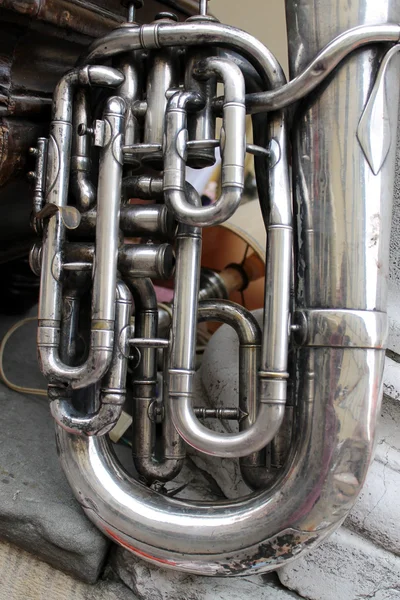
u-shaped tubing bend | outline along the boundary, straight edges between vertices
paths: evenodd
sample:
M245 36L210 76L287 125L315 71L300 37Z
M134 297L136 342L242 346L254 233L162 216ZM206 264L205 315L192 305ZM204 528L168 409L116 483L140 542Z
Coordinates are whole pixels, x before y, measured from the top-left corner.
M129 325L132 308L132 297L126 285L119 280L117 287L115 331L115 344L111 366L101 383L100 395L99 399L100 405L95 414L83 415L73 408L69 399L61 397L53 400L50 404L51 413L58 425L70 433L78 433L88 435L104 435L113 429L121 414L125 400L126 392L127 359L129 351Z
M221 153L222 157L221 172L221 195L214 203L206 207L197 207L190 204L185 197L185 161L187 128L187 105L196 96L187 92L179 92L170 99L166 115L166 133L164 183L165 202L173 212L177 220L188 225L202 227L214 226L225 221L233 215L239 205L244 185L244 165L246 145L245 110L245 88L244 79L239 66L225 59L210 57L199 62L195 71L198 77L208 77L213 74L219 75L224 82L225 96L223 108L223 125L221 129Z
M174 379L173 386L174 390L181 388L181 392L177 394L171 393L170 398L171 411L173 422L179 434L188 444L202 452L210 455L224 457L243 457L262 449L273 439L278 431L283 419L285 408L285 397L272 398L267 392L272 389L263 385L261 378L259 398L257 392L257 381L253 381L256 372L258 360L253 354L259 355L261 337L261 333L257 323L252 315L244 308L232 302L214 300L200 303L198 312L199 320L215 320L224 322L232 326L238 335L240 344L240 379L247 381L239 383L239 393L247 398L239 398L239 405L243 406L244 401L254 412L259 399L259 404L256 419L248 428L238 433L230 434L224 434L210 430L200 423L196 416L192 407L192 400L189 385L186 389L184 384L188 382L187 373L180 374L176 371L171 375Z
M85 363L76 367L64 364L59 355L63 256L62 250L65 240L65 227L59 213L50 218L46 226L45 241L43 245L39 311L38 344L39 360L42 372L49 381L66 383L76 389L86 387L98 381L107 371L111 363L114 339L115 299L119 222L122 170L122 157L123 131L125 104L121 98L112 97L107 100L104 116L107 142L101 153L99 174L96 249L96 265L93 282L91 340L89 355ZM87 81L104 82L108 72L110 85L115 85L121 82L122 75L116 70L103 67L90 67L66 75L56 89L55 94L47 165L48 177L47 202L55 204L61 209L67 206L69 174L69 156L71 147L72 109L72 97L73 85Z
M265 447L276 436L284 416L285 404L279 404L261 403L254 424L247 429L238 433L224 434L210 430L199 422L193 411L191 396L171 396L170 399L173 422L178 432L183 439L194 448L209 455L229 458L244 457Z
M291 452L286 466L274 487L235 501L208 503L177 499L162 495L129 477L117 462L106 438L76 436L58 428L57 439L63 469L87 516L108 536L135 554L161 567L214 576L258 574L276 569L296 558L305 550L315 546L340 525L354 503L361 489L372 456L375 419L380 409L380 388L374 384L381 375L385 354L383 350L343 348L301 348L300 352L304 367L300 374L299 389L303 390L303 399L298 408L298 422ZM332 361L345 367L332 374ZM358 366L357 374L351 373L348 367L356 362ZM316 364L319 372L315 377Z

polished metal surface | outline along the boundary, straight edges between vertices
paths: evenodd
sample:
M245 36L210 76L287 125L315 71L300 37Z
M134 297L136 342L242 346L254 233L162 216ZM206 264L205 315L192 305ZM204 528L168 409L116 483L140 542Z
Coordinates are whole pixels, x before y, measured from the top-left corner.
M142 244L132 245L128 244L122 247L119 254L118 267L124 272L128 272L133 273L136 278L149 277L155 279L167 279L171 278L174 272L175 260L173 247L169 244Z
M173 240L176 230L177 225L174 218L165 205L158 205L154 204L144 205L136 205L128 204L125 206L121 206L120 215L120 228L126 237L147 237L164 240ZM96 230L96 210L93 209L83 214L78 229L70 235L72 238L94 239Z
M50 406L51 413L57 424L66 431L74 434L78 432L82 434L102 436L110 432L115 426L121 415L126 396L126 378L127 374L128 338L129 322L132 310L132 298L126 285L118 281L116 295L115 344L111 365L106 375L102 378L99 392L99 407L94 414L85 415L80 413L71 405L70 397L65 398L65 389L61 389L56 399L54 392ZM78 307L75 305L72 311L76 313Z
M38 159L37 172L47 171L44 207L39 180L34 201L44 228L43 242L32 249L31 264L41 278L38 346L42 370L49 381L49 394L63 469L87 516L109 537L137 555L159 565L203 575L246 575L274 570L320 542L340 525L360 493L373 452L375 423L379 413L387 329L386 290L395 154L394 132L399 102L400 44L400 8L395 0L355 0L343 11L339 0L286 0L291 80L287 83L280 65L267 47L245 32L218 22L207 14L207 1L199 1L199 15L180 24L165 14L150 24L125 23L91 45L79 68L64 76L56 89L47 155ZM255 155L255 170L267 240L262 329L248 309L230 301L221 274L206 269L201 277L202 228L220 225L236 211L242 196L246 151ZM232 326L238 337L238 397L227 407L193 405L198 356L198 333L207 338L209 330L202 321L218 321ZM239 459L243 478L255 492L235 501L204 503L170 497L163 487L183 469L187 443L201 453ZM106 435L120 416L125 398L133 404L132 458L139 479L130 478L120 466ZM202 168L214 164L216 147L222 154L218 198L206 207L195 189L186 182L186 165ZM94 388L94 407L79 412L73 406L74 390L82 387L89 398ZM200 422L204 418L234 419L233 433L220 433ZM88 293L92 300L88 330L81 332L81 308ZM114 97L92 96L90 84L116 88ZM254 144L246 144L245 113L253 113ZM160 282L171 297L172 301L158 305L157 292ZM79 355L75 341L79 333L85 337L86 353ZM92 140L100 155L98 167L93 164ZM216 98L217 82L223 82L224 98ZM222 117L221 132L216 140L216 116ZM99 173L97 189L93 184L92 170ZM114 68L99 65L113 58ZM289 143L289 118L283 108L291 106ZM69 206L69 186L76 202ZM293 234L293 206L297 224Z
M144 144L157 144L162 146L164 133L164 120L167 103L167 91L172 88L177 87L178 81L178 65L176 51L167 49L161 54L157 52L152 55L147 78L147 90L146 99L147 107L145 119L144 140ZM149 155L145 160L156 168L162 166L161 152L158 152L153 155Z
M224 82L225 98L223 109L223 122L221 130L221 153L222 157L221 176L221 196L212 204L206 207L194 207L187 202L185 196L185 172L188 135L187 128L186 105L197 102L197 94L179 93L172 97L168 105L166 116L166 135L164 181L165 200L179 221L189 225L205 227L218 224L227 220L235 211L239 204L244 185L244 164L246 140L245 127L244 80L239 68L235 65L218 58L207 58L200 62L194 70L196 76L208 78L214 74L219 74Z
M288 106L305 97L317 87L343 60L347 55L363 46L380 42L389 42L396 43L400 41L400 25L367 25L356 27L342 33L323 48L304 70L284 86L271 92L261 92L250 95L245 99L250 113L277 110ZM369 0L366 5L370 4L374 0ZM367 5L366 12L370 9Z
M294 313L294 323L299 326L295 334L298 343L304 346L311 346L315 347L322 346L337 347L370 348L381 349L387 347L388 335L388 321L386 313L377 311L361 311L353 310L313 309L311 310L299 310Z
M179 501L145 487L125 474L111 453L105 438L84 438L70 435L59 430L57 435L63 468L76 495L82 499L83 508L90 519L115 541L160 566L176 568L203 575L242 575L274 569L288 562L288 546L293 559L306 548L323 539L342 522L360 491L371 456L373 444L371 425L378 411L381 386L375 387L381 380L384 352L372 350L306 349L305 354L309 368L303 372L299 383L304 399L298 409L298 431L285 470L271 492L265 491L238 501L227 501L209 506L193 501ZM343 390L339 398L334 397L337 389ZM317 379L313 370L317 364L319 375ZM341 425L346 414L346 431ZM328 474L329 486L321 473ZM90 502L90 498L96 498L96 507ZM340 369L332 369L332 364L340 365Z
M91 171L90 148L90 137L87 131L91 125L90 120L91 114L86 90L82 88L76 92L74 108L73 125L73 151L71 161L71 191L76 200L77 206L83 213L92 208L96 201L96 191L90 177Z
M40 365L43 373L52 381L60 382L71 381L73 385L84 387L97 380L104 375L111 362L113 343L113 316L114 306L112 300L108 304L108 313L102 328L92 330L91 353L86 362L78 367L71 367L60 362L58 350L61 313L61 283L62 253L66 238L65 227L59 213L55 213L48 221L44 230L44 241L42 257L40 305L39 306L38 348ZM122 76L118 71L105 67L88 67L70 72L61 80L54 93L53 112L47 162L46 202L61 208L67 205L72 131L72 102L74 86L91 84L114 87L122 82ZM98 308L103 306L101 270L95 269L101 274L96 276L97 288L93 294L93 306ZM116 269L114 283L111 294L114 294L116 282ZM106 281L107 296L111 295ZM111 243L115 246L115 240L111 238ZM102 245L99 239L98 246Z
M397 44L388 51L382 60L374 86L359 123L357 133L358 138L361 146L373 172L377 175L384 163L393 141L392 136L392 132L398 125L390 119L394 116L389 109L386 86L386 72L391 60L400 50L400 44Z

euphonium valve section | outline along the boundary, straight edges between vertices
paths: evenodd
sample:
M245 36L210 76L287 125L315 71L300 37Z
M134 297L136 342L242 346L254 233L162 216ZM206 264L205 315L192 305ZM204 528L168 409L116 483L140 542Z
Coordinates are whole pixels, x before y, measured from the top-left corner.
M399 90L399 26L400 10L389 0L373 22L359 20L367 0L356 0L345 24L337 17L336 0L303 1L286 1L292 78L288 84L275 56L255 38L208 15L207 2L201 0L199 14L179 23L172 13L160 13L152 24L135 23L137 3L130 4L128 21L92 44L75 69L64 75L55 89L49 137L38 139L32 223L41 239L31 251L31 267L41 277L37 343L40 367L48 382L48 394L64 471L86 514L104 533L139 556L160 565L206 575L239 575L273 570L322 540L342 522L360 492L372 454L374 431L382 389L382 373L387 333L386 284L395 145L389 134L396 124ZM266 234L265 265L252 253L218 271L202 267L202 232L225 223L237 213L242 200L246 154L253 154L258 193ZM214 321L232 326L238 337L239 394L230 407L205 409L194 402L199 322ZM187 445L204 454L238 461L243 478L253 492L239 500L203 504L166 495L161 485L177 477L184 463ZM132 459L137 478L129 477L115 457L109 435L125 411L132 416ZM218 198L207 205L187 179L188 168L210 168L219 160ZM262 326L247 308L228 299L259 277L265 277ZM237 421L237 432L223 434L205 425L207 417ZM253 141L246 140L246 114L252 115Z

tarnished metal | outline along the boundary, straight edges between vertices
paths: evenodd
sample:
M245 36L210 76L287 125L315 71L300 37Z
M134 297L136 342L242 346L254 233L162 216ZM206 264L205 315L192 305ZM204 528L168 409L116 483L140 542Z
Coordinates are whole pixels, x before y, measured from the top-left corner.
M130 20L93 43L77 68L63 77L55 92L47 159L43 242L31 252L31 265L41 276L38 344L42 370L50 382L49 392L63 468L88 517L109 537L153 563L202 575L254 574L276 569L323 540L343 521L361 489L372 454L374 429L382 390L382 370L387 337L386 286L395 147L392 133L399 103L399 59L400 9L394 0L355 0L342 12L337 0L286 0L292 80L288 84L274 55L251 35L207 17L207 1L198 2L199 16L182 24L164 12L155 21L140 27L131 9ZM246 151L255 155L257 180L267 238L262 328L245 308L231 302L223 273L205 271L201 277L202 228L224 222L240 204ZM228 323L238 335L239 390L236 406L193 406L200 320ZM205 454L239 459L243 478L257 492L238 500L204 504L157 493L155 483L170 481L181 471L185 458L185 442ZM118 463L104 434L114 426L124 403L128 361L131 365L133 412L132 458L140 480L130 478ZM185 180L187 163L199 168L212 164L217 146L221 154L220 198L204 207L198 194ZM79 357L75 343L80 294L91 285L91 331L83 333L89 352ZM99 390L94 408L78 414L72 407L72 390L92 384ZM232 433L219 433L198 419L236 419ZM115 96L101 99L102 119L89 84L116 88ZM254 144L245 144L245 112L254 113ZM100 152L97 191L91 179L90 160ZM157 286L164 279L162 293L173 301L158 307ZM290 148L285 106L293 107ZM133 170L151 165L161 173L136 175ZM68 202L70 176L77 201L74 209ZM215 99L217 79L224 85L224 99ZM292 204L296 206L297 224L295 238L292 229ZM222 115L222 129L216 140L215 118ZM134 305L134 326L130 321L130 288ZM290 184L289 163L292 167L293 193ZM101 66L112 58L114 68ZM236 289L245 287L245 275Z

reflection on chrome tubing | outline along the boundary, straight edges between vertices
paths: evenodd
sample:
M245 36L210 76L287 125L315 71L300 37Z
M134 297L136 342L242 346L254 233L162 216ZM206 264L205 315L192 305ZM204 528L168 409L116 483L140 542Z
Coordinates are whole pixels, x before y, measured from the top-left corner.
M63 469L87 516L108 536L152 563L203 575L246 575L274 570L320 542L341 524L361 490L371 458L382 390L382 374L387 336L386 287L396 144L388 133L397 123L399 92L400 3L387 0L354 0L343 14L337 0L286 0L291 80L287 83L275 56L253 36L207 16L207 1L199 2L199 15L180 23L164 12L155 22L140 26L130 9L130 21L93 43L77 68L64 76L55 90L49 139L39 141L34 206L36 221L43 221L43 241L32 250L31 265L41 275L38 349L41 368L49 383L50 408L57 425L57 437ZM245 152L255 154L255 170L267 238L262 329L246 308L229 300L231 289L243 291L250 280L245 261L219 273L201 269L202 230L224 222L236 212L243 192ZM198 322L207 320L229 324L238 336L239 390L236 406L201 409L193 405ZM176 477L185 461L185 443L208 455L240 460L242 475L255 492L238 500L204 503L170 497L160 484ZM129 477L115 457L107 433L115 426L126 400L133 403L133 459L139 478ZM217 146L222 154L219 198L206 207L185 179L186 166L201 168L214 164ZM202 424L198 419L211 416L238 420L238 432L222 434ZM154 284L169 286L175 269L173 303L159 307ZM95 107L92 86L108 89L101 117L88 127ZM253 115L254 143L246 144L245 112ZM87 351L75 355L71 341L81 335ZM279 456L279 469L266 463L266 449ZM91 296L90 317L85 317L83 296ZM77 409L76 395L94 398ZM163 394L157 389L157 371L163 372ZM215 139L216 117L223 117L219 138ZM223 83L224 98L216 98L217 82ZM292 235L293 206L297 227ZM293 194L288 175L292 165ZM44 203L39 202L45 180ZM147 71L142 73L144 51ZM135 196L141 204L128 203Z

